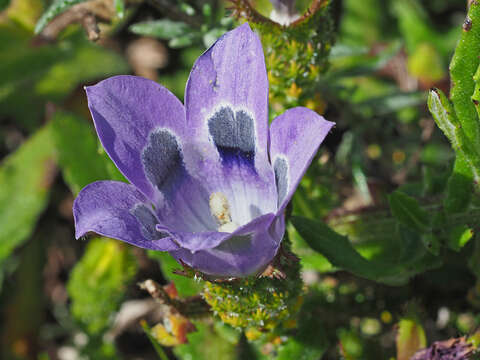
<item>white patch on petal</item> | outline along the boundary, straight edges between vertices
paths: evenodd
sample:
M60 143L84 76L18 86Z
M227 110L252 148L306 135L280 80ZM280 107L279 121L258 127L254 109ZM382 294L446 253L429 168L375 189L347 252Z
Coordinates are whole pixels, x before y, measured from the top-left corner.
M218 229L219 232L233 233L239 226L234 222L228 222L230 223L226 223L220 226Z
M211 214L216 218L220 225L223 225L231 222L231 218L229 202L225 195L221 192L215 192L210 195L209 203Z

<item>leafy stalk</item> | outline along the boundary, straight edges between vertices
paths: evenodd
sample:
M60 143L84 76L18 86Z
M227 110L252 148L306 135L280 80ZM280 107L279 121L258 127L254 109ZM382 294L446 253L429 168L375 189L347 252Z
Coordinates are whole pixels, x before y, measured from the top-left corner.
M480 4L476 1L472 1L467 16L464 23L461 38L457 46L450 65L451 85L452 83L450 98L453 104L456 115L469 138L476 144L480 144L480 125L474 103L470 100L475 88L475 82L473 78L477 71L480 61L478 55L480 52Z

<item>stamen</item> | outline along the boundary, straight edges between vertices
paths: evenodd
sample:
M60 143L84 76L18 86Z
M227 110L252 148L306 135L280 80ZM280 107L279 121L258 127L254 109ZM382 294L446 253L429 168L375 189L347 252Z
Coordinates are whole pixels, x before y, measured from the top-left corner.
M215 192L210 195L209 204L212 215L216 218L220 225L223 225L231 222L231 217L229 205L228 201L226 197L223 193L219 192Z
M210 195L209 204L211 213L216 219L220 225L218 229L219 232L225 232L232 233L238 228L238 224L232 221L231 216L228 200L224 194L220 192L215 192Z

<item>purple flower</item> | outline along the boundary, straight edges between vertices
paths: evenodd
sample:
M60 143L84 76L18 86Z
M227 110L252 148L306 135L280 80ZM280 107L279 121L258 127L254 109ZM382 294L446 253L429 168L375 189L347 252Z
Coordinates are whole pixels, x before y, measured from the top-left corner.
M284 210L319 146L333 125L309 109L300 107L291 109L275 119L269 129L268 122L268 82L260 39L244 24L223 36L196 61L187 82L184 105L165 88L150 80L132 76L115 76L86 89L89 106L98 135L107 153L131 184L113 181L100 181L87 185L76 198L73 208L77 239L90 231L148 249L165 251L197 270L216 277L236 277L254 274L263 270L276 254L285 231Z

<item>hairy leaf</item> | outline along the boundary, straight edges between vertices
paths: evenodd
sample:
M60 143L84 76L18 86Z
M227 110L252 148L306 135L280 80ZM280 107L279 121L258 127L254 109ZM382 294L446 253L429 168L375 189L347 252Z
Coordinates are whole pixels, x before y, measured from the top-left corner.
M478 55L480 52L480 4L476 1L471 1L469 10L464 22L462 34L457 46L450 65L451 84L450 99L451 99L457 116L465 132L470 140L476 145L480 144L480 123L477 115L476 110L471 98L474 92L475 87L474 76L480 63Z

